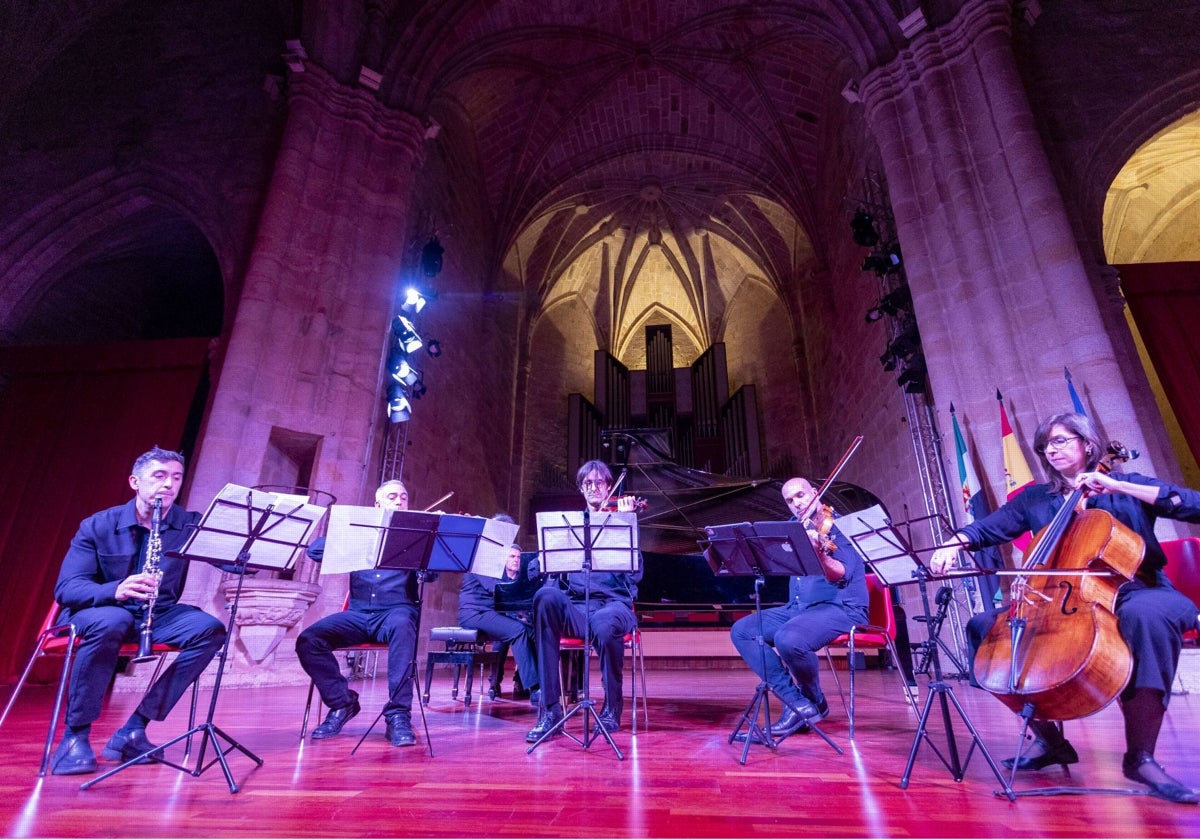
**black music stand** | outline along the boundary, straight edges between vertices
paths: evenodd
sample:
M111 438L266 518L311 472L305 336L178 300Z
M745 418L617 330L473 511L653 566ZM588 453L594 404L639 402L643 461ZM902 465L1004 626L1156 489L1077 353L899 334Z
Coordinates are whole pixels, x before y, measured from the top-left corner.
M929 649L933 671L907 763L900 784L901 789L907 788L920 745L924 741L948 770L956 782L961 782L968 764L977 747L1003 788L1002 793L1011 801L1015 800L1015 794L954 693L953 687L943 678L937 644ZM927 585L928 580L945 580L967 576L962 574L935 577L921 560L911 544L880 511L873 509L843 516L838 520L840 532L853 542L882 583L891 587L917 582L927 626L933 627L933 621ZM947 739L947 758L934 742L927 729L935 697L939 700L942 719ZM973 739L965 759L960 759L950 711L951 702ZM899 524L910 531L913 523L926 521L934 517L925 516ZM980 576L986 572L978 571L969 576Z
M390 570L404 570L416 573L418 584L416 637L420 638L425 583L441 572L466 572L474 570L477 564L490 570L498 561L501 569L519 526L478 517L415 511L388 511L387 523L379 525L357 522L351 524L377 531L374 568ZM394 698L390 696L375 719L351 751L352 756L377 725L388 705ZM429 755L434 756L424 705L418 702ZM409 674L411 687L417 686L417 646L414 642ZM397 691L404 682L403 678L397 684Z
M705 556L715 575L755 576L754 602L758 631L756 638L764 676L766 671L766 642L762 624L761 591L767 575L807 576L825 574L802 522L793 521L781 522L742 523L705 528L709 538L703 542ZM763 676L727 742L732 744L737 738L743 726L747 727L740 763L745 765L751 744L757 742L774 750L783 739L773 737L769 695L773 692ZM812 721L807 724L840 755L844 751ZM776 695L780 703L798 713L787 701ZM758 720L761 713L766 724L760 727Z
M309 504L304 497L276 494L228 484L222 489L180 550L166 555L184 560L205 562L237 575L238 584L229 611L225 640L222 645L206 720L182 734L81 785L82 791L160 752L164 756L155 760L196 777L219 762L231 794L239 791L225 757L236 749L260 766L264 761L213 723L244 580L248 570L284 571L291 568L312 528L324 513L325 508ZM195 767L179 763L165 759L167 748L184 740L190 745L193 735L202 735ZM206 752L211 741L216 756L205 764Z
M635 573L638 565L637 528L636 514L629 512L594 512L586 508L582 511L558 512L538 512L537 519L543 572L556 574L580 572L584 573L584 607L585 625L590 623L590 574L593 569L611 572ZM620 760L625 758L607 728L603 726L590 694L590 658L592 647L590 626L586 626L583 634L584 660L582 669L583 697L565 716L526 749L527 755L559 731L587 750L595 738L594 731L598 730ZM566 730L567 722L578 713L583 715L584 732L582 740Z

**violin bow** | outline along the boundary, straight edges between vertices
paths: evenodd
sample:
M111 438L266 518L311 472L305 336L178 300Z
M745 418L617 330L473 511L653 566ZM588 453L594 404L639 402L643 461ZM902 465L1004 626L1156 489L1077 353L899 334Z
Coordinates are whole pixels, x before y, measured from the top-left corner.
M801 521L805 521L812 515L820 501L823 494L840 473L848 461L853 455L864 439L864 435L857 435L837 463L821 484Z

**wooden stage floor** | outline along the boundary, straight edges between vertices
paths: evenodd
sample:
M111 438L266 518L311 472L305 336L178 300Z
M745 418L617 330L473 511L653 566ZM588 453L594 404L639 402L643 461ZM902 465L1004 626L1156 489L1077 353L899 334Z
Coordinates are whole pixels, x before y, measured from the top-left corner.
M387 688L383 677L359 684L364 710L337 739L300 743L298 736L306 688L224 688L214 724L263 759L261 768L235 750L227 759L240 792L231 795L219 763L196 776L162 765L134 766L83 791L79 785L93 776L36 778L52 688L30 687L0 734L0 833L7 837L1017 837L1200 837L1200 809L1136 794L996 797L1001 785L977 749L958 783L933 750L949 753L940 702L934 702L927 741L922 740L907 788L900 785L916 732L917 716L904 704L896 672L860 672L855 742L848 741L847 719L826 673L832 713L822 728L845 752L840 756L815 734L792 736L775 750L753 745L745 765L739 763L742 747L727 742L757 683L747 670L650 670L650 729L631 736L628 701L623 730L616 735L624 761L601 739L585 750L566 738L553 739L527 756L523 735L536 719L526 702L477 700L469 710L450 699L448 673L438 671L427 716L435 757L430 757L417 715L418 747L395 750L382 741L382 723L353 757L350 751L376 715ZM1014 790L1050 785L1110 789L1139 788L1121 777L1122 728L1119 713L1112 706L1092 718L1068 724L1068 735L1083 758L1067 777L1060 768L1018 775ZM1200 757L1195 748L1200 695L1174 696L1157 752L1160 762L1187 784L1200 785ZM996 761L1014 752L1017 719L989 695L952 681L953 693ZM137 695L117 692L93 730L96 752L135 704ZM152 725L150 737L160 744L187 729L183 702L169 721ZM949 716L964 758L972 738L952 702Z

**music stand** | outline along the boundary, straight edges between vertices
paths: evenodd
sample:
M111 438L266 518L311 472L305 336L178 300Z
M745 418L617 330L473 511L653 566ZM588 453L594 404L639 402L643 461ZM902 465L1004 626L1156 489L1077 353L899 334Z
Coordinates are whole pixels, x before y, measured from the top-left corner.
M325 508L307 503L306 497L278 494L227 484L213 501L200 521L191 526L192 530L180 551L166 553L171 557L193 562L205 562L236 574L238 582L230 607L225 639L221 647L207 718L186 732L123 763L80 787L86 789L158 752L162 755L157 761L197 778L214 764L220 764L231 794L239 791L226 759L227 754L236 749L261 766L264 761L215 725L213 721L243 585L247 570L285 571L292 567L316 521L324 514ZM190 746L193 735L203 734L194 768L165 759L167 748L186 739ZM206 751L211 741L216 756L205 765Z
M343 549L334 557L337 571L355 571L370 568L416 573L418 584L416 637L420 638L425 583L441 572L468 572L478 567L490 571L498 561L501 569L520 526L479 517L415 511L391 511L370 507L341 506L336 519L332 516L327 546L334 544L337 536L344 547L357 543L361 550L366 539L367 551L351 556ZM353 756L382 717L388 705L396 699L391 694L372 723L351 751ZM397 691L408 679L414 687L417 681L417 647L414 642L408 677L397 682ZM424 705L418 702L429 755L434 756Z
M901 789L907 788L916 757L922 741L926 742L957 782L961 782L968 764L977 747L1003 788L1002 793L1011 801L1015 801L1015 794L955 695L952 686L943 678L936 644L930 649L933 672L908 759L900 784ZM882 513L878 506L867 510L842 516L838 521L839 530L853 542L882 583L889 586L917 583L926 622L932 627L932 615L927 585L928 580L943 580L966 576L962 574L934 576L921 560L911 544ZM935 697L939 700L942 719L946 734L948 759L933 741L927 728ZM971 735L972 742L965 759L960 759L950 711L951 702ZM907 527L931 517L921 517L901 524ZM974 572L969 576L979 576L984 572Z
M527 755L556 733L561 732L587 750L595 738L592 722L621 761L624 757L607 728L600 723L600 717L590 696L590 657L592 649L590 622L590 574L593 569L610 572L633 573L638 567L637 526L636 514L629 512L595 512L585 509L578 512L538 512L537 521L543 572L554 574L582 572L584 576L584 623L583 698L557 722L526 749ZM583 714L584 734L581 740L565 730L568 721L577 714ZM594 515L598 523L591 523Z
M783 739L776 739L773 734L769 698L772 691L766 680L767 645L762 622L761 593L767 575L807 576L825 574L803 524L796 521L780 522L742 523L705 528L709 540L702 541L705 556L715 575L755 576L754 601L758 632L756 639L760 654L763 677L728 740L731 745L737 738L743 726L747 727L740 763L745 765L751 744L757 742L774 750ZM844 752L812 721L807 724L839 754ZM776 694L778 701L798 714L798 710ZM766 726L759 726L758 719L761 712Z

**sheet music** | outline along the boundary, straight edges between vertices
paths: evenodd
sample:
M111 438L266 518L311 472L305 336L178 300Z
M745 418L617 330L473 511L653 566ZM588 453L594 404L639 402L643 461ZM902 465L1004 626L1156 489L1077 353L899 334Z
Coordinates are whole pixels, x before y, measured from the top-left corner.
M483 526L482 536L477 549L471 571L482 576L498 579L502 578L510 548L515 542L519 527L516 523L508 523L493 519L486 519Z
M262 523L251 549L250 567L278 570L291 568L316 524L325 513L325 508L308 503L307 496L276 494L232 484L226 485L211 502L199 526L191 535L179 553L184 556L210 561L233 563L245 545L251 529Z
M385 532L384 527L390 519L391 511L372 506L335 505L330 508L329 522L321 567L322 575L347 573L376 567Z
M876 505L864 510L844 514L835 520L834 525L845 536L852 541L869 565L872 571L887 585L914 581L918 565L896 533L881 506Z
M638 547L638 528L636 512L594 512L589 514L590 535L592 540L592 571L629 572L637 569ZM538 512L537 519L540 549L542 553L542 570L546 573L569 573L583 569L583 511L565 512Z

